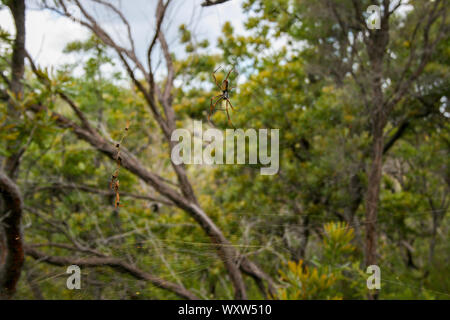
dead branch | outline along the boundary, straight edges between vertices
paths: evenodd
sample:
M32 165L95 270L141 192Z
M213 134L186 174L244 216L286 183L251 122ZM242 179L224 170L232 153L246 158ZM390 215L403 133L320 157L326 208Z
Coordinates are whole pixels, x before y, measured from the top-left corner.
M157 277L150 273L144 271L135 266L117 258L104 256L105 257L91 257L87 258L67 257L57 257L48 255L35 249L29 245L25 245L25 254L37 260L45 262L52 265L66 267L70 265L76 265L80 267L92 268L97 267L109 267L121 272L129 275L137 279L147 281L160 288L172 292L185 299L192 300L198 300L199 298L194 294L182 286Z
M206 7L216 5L230 1L231 0L205 0L201 5L202 7Z

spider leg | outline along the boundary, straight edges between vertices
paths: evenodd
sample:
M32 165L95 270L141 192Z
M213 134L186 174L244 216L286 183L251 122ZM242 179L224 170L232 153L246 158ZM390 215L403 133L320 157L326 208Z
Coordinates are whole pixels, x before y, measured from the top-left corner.
M228 99L227 98L228 103L229 103L231 108L232 108L233 111L234 109L234 107L232 105L230 100Z
M220 94L216 96L213 96L211 99L211 106L213 104L213 100L215 99L223 96L224 95Z
M214 109L219 101L220 102L223 98L224 100L224 97L223 96L219 96L221 97L217 100L216 101L213 106Z
M228 80L229 77L231 73L234 69L234 67L231 69L230 70L227 75L225 79L224 80L224 81Z
M213 100L215 99L223 96L224 95L220 94L216 96L213 96L211 99L211 106L213 104Z
M208 121L210 121L210 117L213 112L215 107L217 103L223 99L223 96L221 95L214 97L211 99L210 113L209 111L208 117ZM213 99L219 97L219 98L213 105Z
M212 74L214 80L216 85L219 89L220 90L222 90L221 84L220 86L215 76L215 74L221 67L220 65Z
M235 128L232 122L231 121L230 116L228 110L228 105L229 101L230 100L226 99L226 111L228 119L228 121L233 128Z

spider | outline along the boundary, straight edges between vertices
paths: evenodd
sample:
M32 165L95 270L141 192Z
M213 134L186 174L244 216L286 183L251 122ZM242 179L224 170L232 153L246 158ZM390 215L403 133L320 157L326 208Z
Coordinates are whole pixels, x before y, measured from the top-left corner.
M219 84L215 76L215 74L221 67L220 65L212 74L212 76L217 86L222 93L218 95L211 98L210 111L208 115L208 121L210 121L210 117L214 110L218 102L225 100L225 110L226 111L229 123L234 127L234 125L232 124L228 110L228 103L233 111L234 109L229 98L229 91L236 88L237 87L229 87L229 83L228 79L232 71L236 72L237 73L234 68L234 67L229 71L225 79ZM214 99L218 99L217 100L213 103ZM220 110L224 110L224 109L220 109Z
M119 187L119 173L121 165L122 159L120 156L120 146L126 137L127 136L130 124L129 120L127 120L127 121L124 134L122 136L120 141L115 145L117 152L116 158L117 160L117 166L115 171L111 178L110 187L115 193L116 197L115 202L115 208L123 206L120 202Z

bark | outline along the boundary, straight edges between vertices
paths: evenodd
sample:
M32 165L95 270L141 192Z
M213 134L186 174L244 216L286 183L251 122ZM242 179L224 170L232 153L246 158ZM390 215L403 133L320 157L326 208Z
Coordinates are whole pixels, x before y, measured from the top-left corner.
M383 127L379 122L373 133L373 148L372 163L369 174L368 181L368 186L366 196L366 241L365 256L366 266L377 264L376 253L376 248L377 234L376 230L378 205L382 170L383 138Z
M9 83L9 89L15 97L15 99L20 101L23 97L23 81L25 57L25 4L24 0L16 0L7 2L13 16L16 30L16 34L13 45L13 49L11 65L11 79ZM14 181L17 176L20 160L24 150L19 150L20 145L20 141L15 141L7 146L11 154L5 161L5 171ZM8 113L9 117L8 121L12 122L21 116L12 100L8 101Z
M309 217L310 216L306 215L305 216L302 220L302 231L300 235L300 243L297 255L297 261L302 260L304 260L306 256L306 252L308 244L310 232L309 225Z
M384 13L381 19L381 29L372 31L367 42L367 47L369 59L371 67L371 93L372 103L371 107L372 123L372 146L371 165L368 177L368 184L366 194L366 232L365 255L365 262L366 266L377 265L377 218L381 178L382 172L384 141L384 128L386 124L388 110L385 105L382 88L383 76L383 64L387 46L389 42L389 0L383 0ZM377 299L377 294L370 293L368 299Z
M0 171L0 194L3 201L0 213L0 240L2 244L0 248L0 298L11 298L15 292L17 283L20 277L22 266L23 266L24 256L20 224L22 213L23 201L19 190L17 186L7 175Z
M223 3L230 1L231 0L206 0L200 5L204 7L205 7L217 5Z

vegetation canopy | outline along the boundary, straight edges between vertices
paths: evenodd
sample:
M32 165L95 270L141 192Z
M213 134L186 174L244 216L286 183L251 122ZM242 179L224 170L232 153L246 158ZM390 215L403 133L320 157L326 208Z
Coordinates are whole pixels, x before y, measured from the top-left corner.
M450 299L449 233L450 177L449 157L450 137L450 53L449 6L446 0L325 0L210 0L206 1L0 0L0 253L0 298L20 299ZM45 50L55 41L66 46L53 52L62 58L49 64L31 46L37 19L57 22L67 30L64 39L47 39L40 44ZM220 133L233 128L242 133L230 151L219 147ZM67 267L79 266L81 289L69 288ZM189 140L172 139L177 130L185 130ZM190 150L207 155L209 160L197 162ZM380 286L369 285L377 275L366 271L380 270ZM76 38L69 30L83 30ZM261 175L270 165L276 169ZM230 163L223 153L231 152Z

